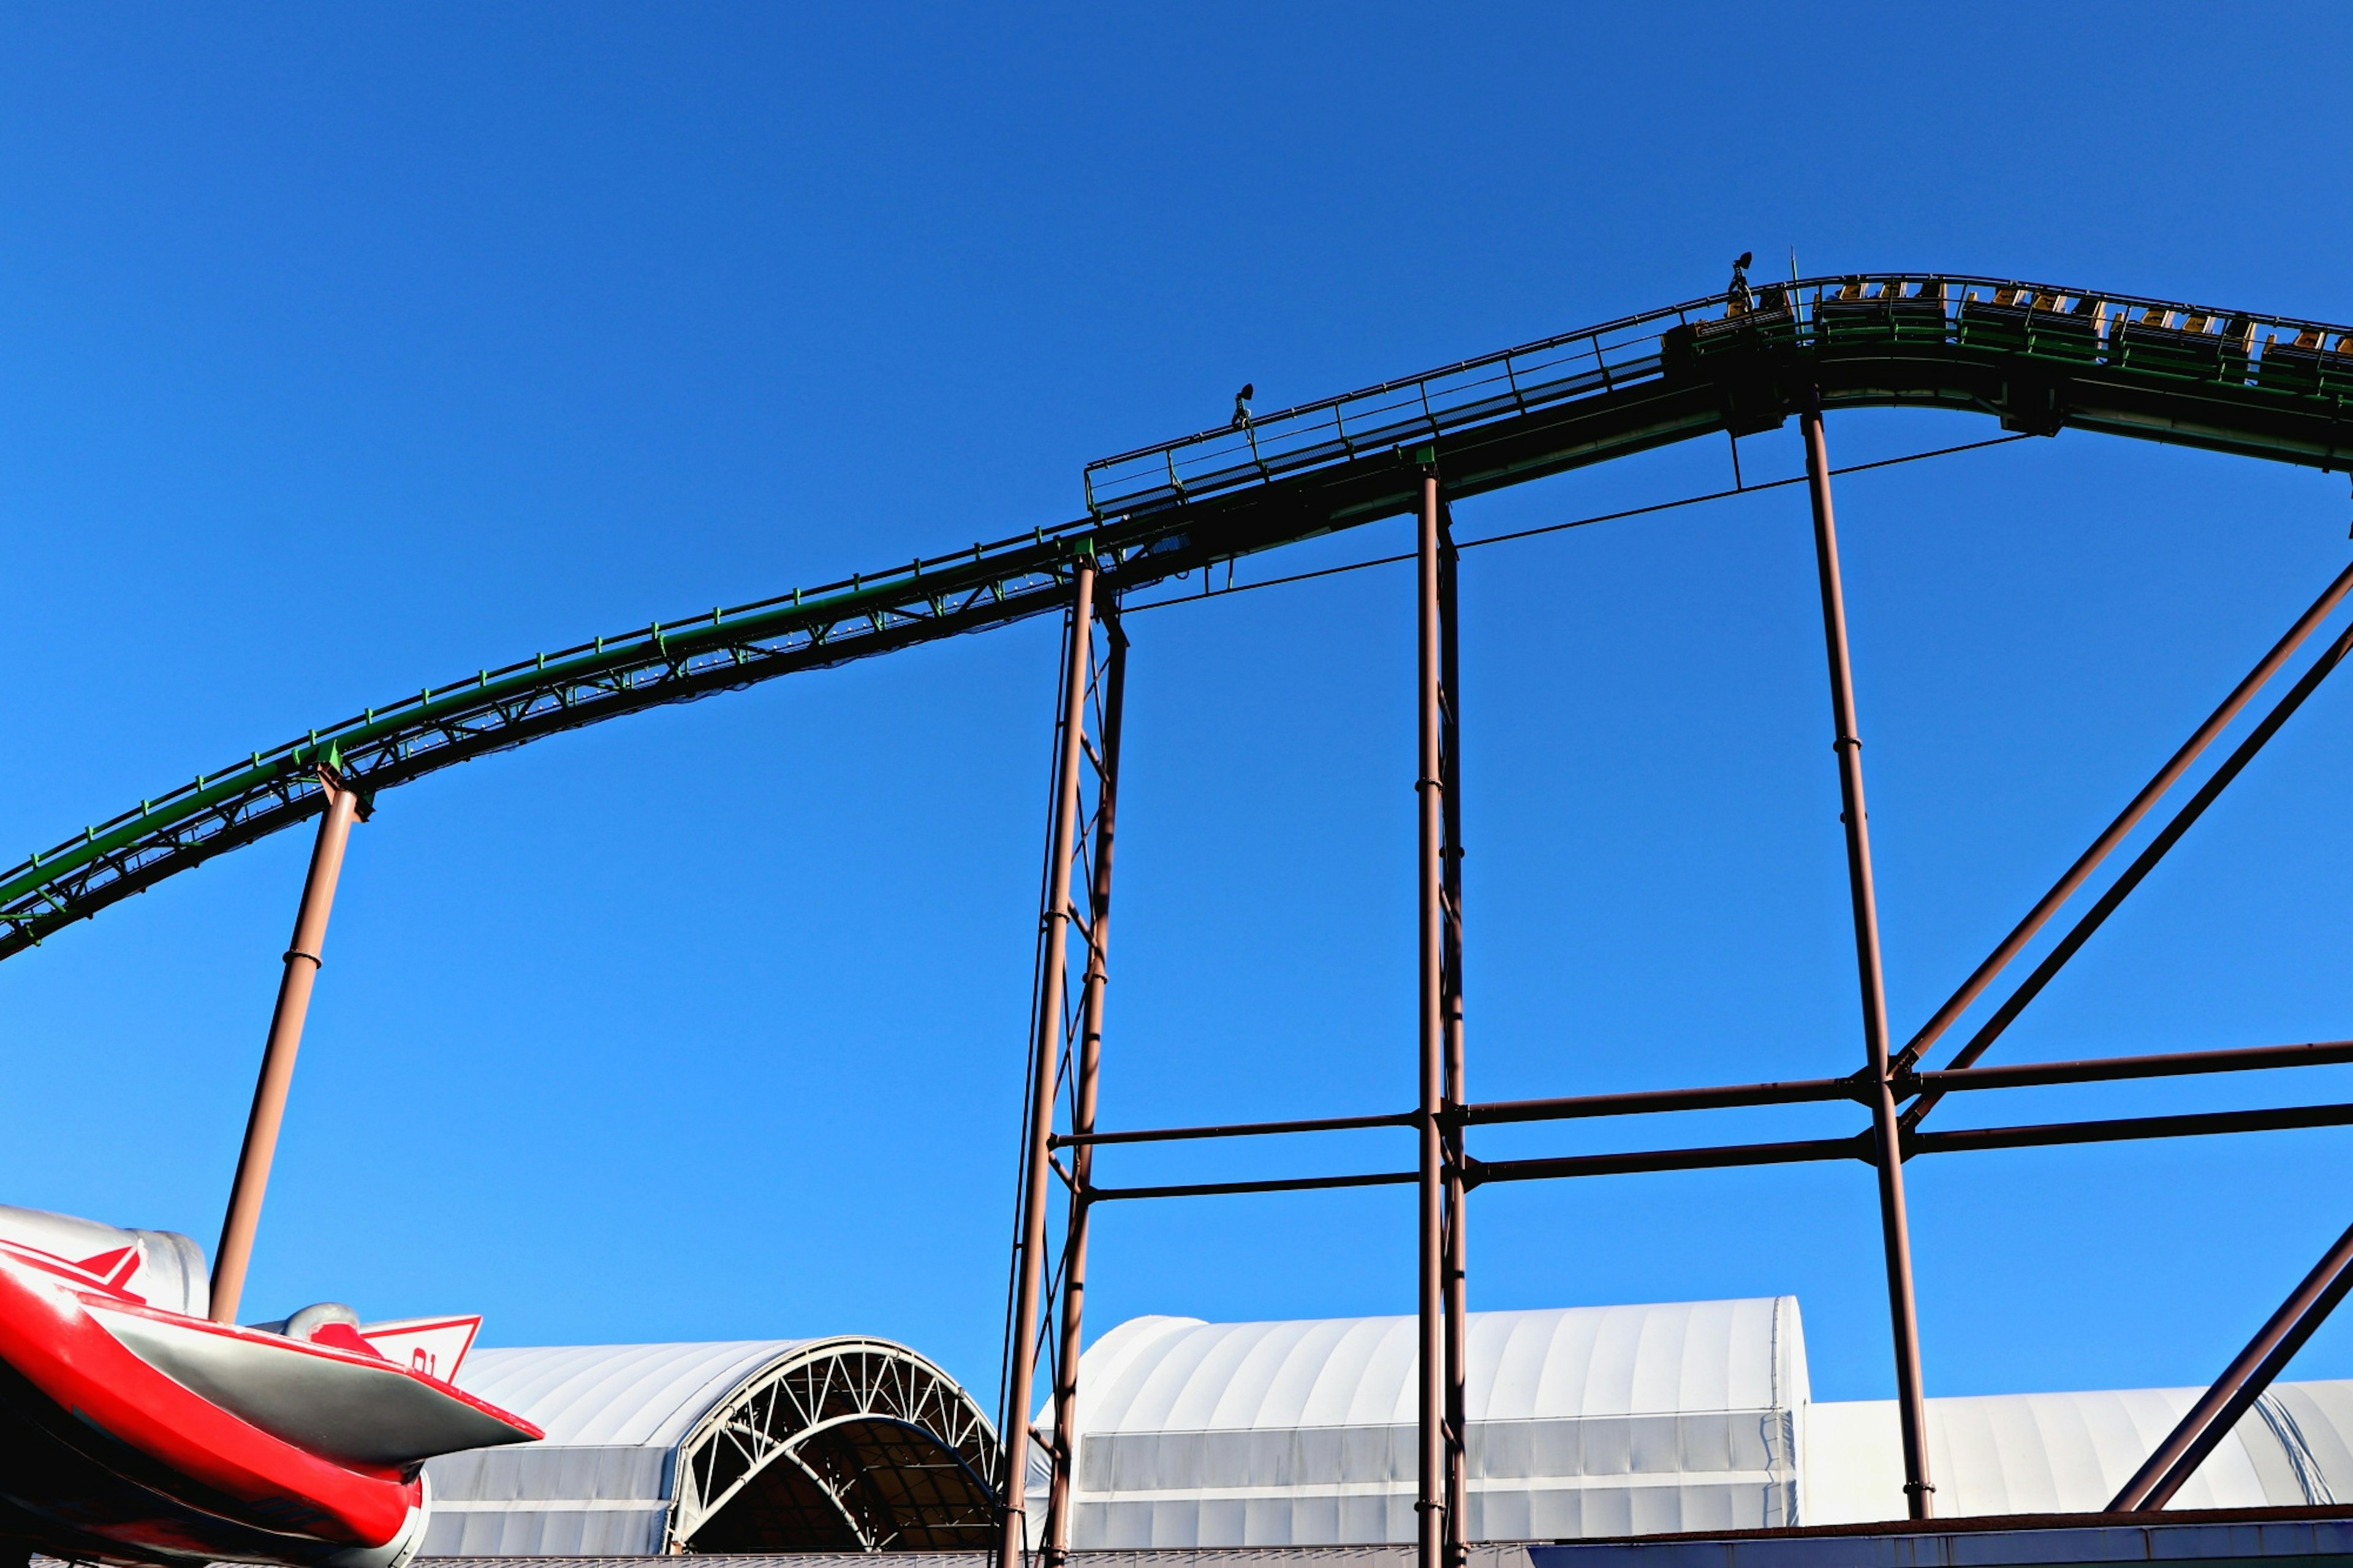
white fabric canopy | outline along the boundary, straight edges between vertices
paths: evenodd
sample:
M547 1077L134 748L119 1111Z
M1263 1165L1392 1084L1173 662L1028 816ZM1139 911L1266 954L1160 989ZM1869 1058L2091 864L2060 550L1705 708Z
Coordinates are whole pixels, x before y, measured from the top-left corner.
M1769 1525L1792 1522L1808 1386L1797 1301L1783 1299L1474 1313L1467 1321L1470 1531L1483 1539L1521 1539ZM1081 1359L1073 1543L1082 1547L1329 1544L1411 1541L1416 1480L1416 1321L1401 1317L1236 1324L1146 1317L1116 1327Z
M530 1418L548 1434L543 1443L442 1456L426 1466L434 1500L423 1554L430 1556L640 1555L661 1552L675 1488L674 1451L698 1421L758 1373L808 1342L784 1340L675 1344L475 1349L467 1359L456 1382L477 1397Z
M2105 1507L2203 1392L2177 1388L1947 1398L1928 1401L1929 1460L1938 1517L1958 1517L2093 1511ZM2353 1381L2276 1384L2204 1462L2168 1506L2178 1509L2302 1506L2353 1498ZM1801 1505L1807 1523L1834 1523L1902 1518L1902 1467L1894 1404L1883 1401L1814 1405Z
M1524 1541L1901 1519L1905 1509L1894 1402L1812 1403L1797 1301L1784 1299L1470 1314L1468 1326L1468 1531L1473 1540ZM1289 1546L1411 1542L1417 1487L1417 1322L1406 1317L1229 1324L1155 1316L1119 1324L1081 1358L1072 1544L1082 1547ZM1930 1459L1938 1517L2088 1512L2103 1508L2199 1395L2185 1388L1931 1399L1927 1406ZM2353 1381L2275 1385L2175 1499L2174 1508L2280 1507L2353 1501ZM1044 1459L1032 1458L1029 1520L1043 1521Z

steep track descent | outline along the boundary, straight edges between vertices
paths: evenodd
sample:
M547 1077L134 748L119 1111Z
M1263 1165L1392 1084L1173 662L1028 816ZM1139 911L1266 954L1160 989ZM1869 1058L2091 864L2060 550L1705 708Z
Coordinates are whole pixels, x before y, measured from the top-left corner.
M1058 526L789 595L607 637L406 698L205 775L0 873L0 959L171 875L315 815L323 804L318 767L336 768L365 795L468 759L624 714L1010 622L1060 606L1073 558L1093 555L1110 593L1412 510L1424 464L1435 464L1448 497L1471 495L1722 430L1741 436L1779 426L1811 387L1828 408L1914 406L1989 414L2010 431L2049 435L2070 426L2340 471L2353 468L2353 329L2104 292L1967 276L1861 274L1767 287L1741 305L1718 297L1662 309L1096 462L1085 469L1087 515Z

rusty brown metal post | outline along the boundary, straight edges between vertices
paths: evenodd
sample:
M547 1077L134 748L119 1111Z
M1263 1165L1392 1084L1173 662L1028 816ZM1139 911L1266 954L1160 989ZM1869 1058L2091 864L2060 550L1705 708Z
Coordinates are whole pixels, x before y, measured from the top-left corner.
M997 1560L999 1568L1018 1568L1026 1549L1026 1478L1039 1301L1043 1288L1050 1137L1060 1044L1071 867L1077 826L1095 571L1092 560L1082 557L1074 563L1054 799L1041 914L1041 948L1023 1173L1023 1201L1016 1289L1008 1334L1010 1350L1005 1410L1005 1505Z
M1810 395L1801 415L1828 657L1862 1017L1876 1140L1875 1155L1893 1336L1908 1518L1931 1518L1934 1489L1929 1470L1896 1096L1891 1072L1885 999L1862 773L1826 446L1818 396Z
M1088 892L1087 955L1080 1007L1080 1038L1075 1058L1071 1134L1083 1138L1094 1132L1107 973L1117 785L1123 722L1126 638L1114 615L1103 618L1108 652L1103 677L1097 800ZM1053 1439L1048 1514L1043 1536L1046 1562L1058 1568L1066 1561L1071 1540L1073 1473L1078 1438L1076 1407L1091 1210L1089 1198L1093 1145L1080 1142L1071 1145L1071 1187L1064 1247L1053 1417Z
M1444 1034L1443 1099L1444 1238L1445 1551L1447 1568L1463 1568L1467 1556L1467 1289L1465 1129L1460 1117L1465 1106L1460 742L1460 679L1457 597L1459 565L1448 510L1441 501L1439 512L1440 737L1442 829L1441 1023Z
M1444 1568L1446 1452L1442 1316L1445 1293L1443 1099L1446 1039L1444 1011L1444 816L1440 490L1435 468L1424 468L1418 552L1419 862L1419 1072L1418 1201L1419 1248L1418 1550L1419 1568Z
M2110 1503L2107 1511L2124 1512L2162 1509L2283 1370L2353 1287L2353 1226L2348 1229Z
M2342 629L2267 713L2253 726L2240 742L2051 949L2027 977L1989 1016L1947 1066L1965 1068L1977 1061L2082 948L2315 691L2353 650L2353 625ZM1905 1127L1913 1129L1934 1107L1940 1096L1933 1089L1921 1095L1905 1113Z
M2353 589L2353 564L2342 571L2201 724L1903 1048L1902 1061L1915 1064L2008 965L2114 850ZM1967 1060L1957 1058L1951 1066L1965 1067L1983 1054L1984 1046L1977 1044ZM1926 1110L1916 1106L1905 1121L1914 1126Z
M236 1321L280 1128L344 852L361 801L336 773L322 769L321 781L326 802L311 858L265 1045L264 1053L216 1254L211 1287L210 1318L216 1322Z

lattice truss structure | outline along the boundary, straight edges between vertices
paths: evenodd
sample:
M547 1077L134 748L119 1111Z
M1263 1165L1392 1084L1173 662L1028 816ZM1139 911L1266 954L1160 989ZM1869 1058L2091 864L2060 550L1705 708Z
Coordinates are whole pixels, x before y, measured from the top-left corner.
M1066 1536L1077 1363L1083 1307L1092 1147L1070 1147L1068 1164L1054 1150L1064 1137L1092 1131L1106 987L1112 878L1127 644L1113 595L1096 596L1098 563L1083 558L1075 569L1071 606L1066 614L1054 735L1055 766L1039 906L1019 1188L1017 1202L998 1426L1009 1436L1005 1474L1006 1542L1024 1539L1026 1476L1041 1463L1054 1480L1042 1534L1050 1541ZM1034 1371L1042 1363L1055 1398L1052 1435L1034 1437L1028 1424ZM1061 1190L1062 1245L1050 1256L1049 1180Z
M902 1347L881 1342L839 1339L822 1342L771 1368L701 1421L681 1447L669 1542L673 1552L765 1552L783 1540L806 1550L975 1550L994 1539L1001 1445L976 1405L942 1371Z

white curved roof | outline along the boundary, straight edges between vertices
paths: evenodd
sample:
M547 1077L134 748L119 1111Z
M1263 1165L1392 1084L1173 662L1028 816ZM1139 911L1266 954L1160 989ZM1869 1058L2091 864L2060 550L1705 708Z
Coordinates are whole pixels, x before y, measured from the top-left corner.
M1939 1515L1975 1516L2094 1511L2104 1508L2203 1393L2196 1387L1936 1398L1927 1402L1929 1460ZM2307 1505L2353 1497L2353 1381L2275 1384L2200 1465L2169 1506L2183 1509ZM1901 1465L1894 1403L1817 1404L1811 1409L1805 1509L1808 1522L1840 1523L1901 1517Z
M489 1403L524 1416L546 1430L546 1447L675 1447L700 1418L764 1366L809 1342L804 1339L697 1343L474 1349L455 1379L460 1388Z
M1796 1298L1469 1313L1466 1402L1472 1421L1508 1421L1791 1407L1809 1398L1802 1338ZM1416 1417L1417 1320L1400 1317L1217 1324L1188 1318L1146 1317L1122 1323L1086 1352L1082 1364L1079 1427L1082 1434L1382 1426L1411 1423Z

